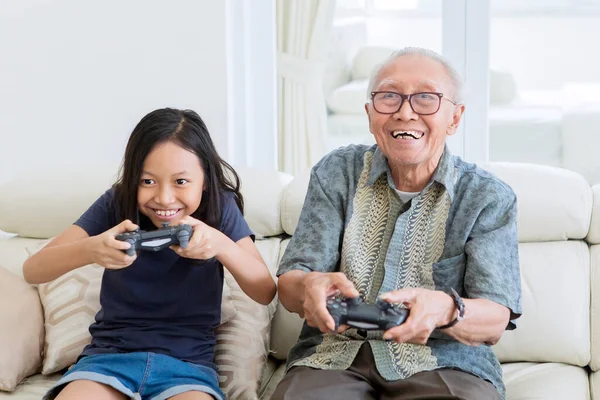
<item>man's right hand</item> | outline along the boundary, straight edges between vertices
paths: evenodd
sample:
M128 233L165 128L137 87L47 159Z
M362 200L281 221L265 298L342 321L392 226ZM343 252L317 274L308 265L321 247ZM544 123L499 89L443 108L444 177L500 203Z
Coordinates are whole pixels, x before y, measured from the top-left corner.
M335 324L333 319L326 308L326 301L328 297L340 294L345 297L353 298L359 296L359 293L350 280L341 272L330 273L310 272L304 276L302 280L303 296L303 315L306 321L309 326L318 328L322 333L332 332L335 328Z
M119 234L138 229L138 226L129 220L125 220L118 225L101 234L90 238L90 249L93 261L98 264L108 269L120 269L130 266L135 260L137 255L129 256L123 251L131 247L130 243L114 239Z

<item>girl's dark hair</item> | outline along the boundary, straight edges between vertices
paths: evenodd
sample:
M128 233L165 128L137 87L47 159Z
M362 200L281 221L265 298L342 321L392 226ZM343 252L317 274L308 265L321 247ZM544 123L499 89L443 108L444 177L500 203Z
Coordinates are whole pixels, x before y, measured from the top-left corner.
M181 110L169 108L154 110L146 115L137 125L132 132L127 144L118 180L115 184L116 200L120 207L121 220L129 219L136 222L138 218L137 194L144 162L149 153L158 145L170 141L198 156L205 178L205 190L198 208L191 216L218 230L221 219L223 192L232 192L238 206L243 214L243 198L240 192L240 180L234 169L218 155L212 140L205 124L198 114L191 110Z

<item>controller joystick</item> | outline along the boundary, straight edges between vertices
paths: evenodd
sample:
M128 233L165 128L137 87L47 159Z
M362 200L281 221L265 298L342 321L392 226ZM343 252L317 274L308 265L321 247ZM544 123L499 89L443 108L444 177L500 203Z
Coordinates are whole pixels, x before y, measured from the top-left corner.
M349 305L352 306L357 306L364 303L361 297L359 296L356 297L352 298L348 298L344 301Z

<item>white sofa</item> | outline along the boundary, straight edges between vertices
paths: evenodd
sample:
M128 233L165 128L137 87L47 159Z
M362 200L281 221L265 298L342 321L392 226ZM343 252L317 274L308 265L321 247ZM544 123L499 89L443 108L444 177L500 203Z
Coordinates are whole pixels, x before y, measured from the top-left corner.
M522 164L492 164L487 167L511 185L517 194L519 207L519 234L523 289L523 315L515 331L505 333L495 350L502 362L509 400L543 399L554 400L600 399L600 284L600 186L590 187L580 175L561 169ZM81 171L45 180L39 177L25 178L0 186L0 230L19 233L15 238L7 235L0 239L0 265L18 277L22 277L22 264L27 256L26 247L56 234L70 224L105 187L110 178L109 173L97 179ZM308 183L308 172L295 178L281 173L240 169L247 206L246 216L253 230L259 234L258 246L273 273L295 227ZM256 388L235 392L227 374L220 377L231 399L267 399L283 374L286 355L298 334L302 322L296 315L288 313L275 301L269 309L268 318L274 313L270 326L270 338L266 329L263 335L265 351L256 381ZM0 392L0 399L39 399L43 391L60 376L35 374L28 378L12 393ZM246 358L247 348L239 347L229 360L220 359L219 366L227 372L231 362L243 363L237 366L251 371L254 366ZM23 299L13 298L8 301L13 305L0 307L0 337L15 326L7 326L7 314ZM43 326L37 326L25 338L42 353L44 337L40 343L37 337ZM39 316L35 309L19 315L19 327L34 323ZM240 331L237 335L250 337L252 332ZM0 375L2 370L2 353L0 353ZM41 357L35 369L40 370ZM77 180L76 175L88 179Z

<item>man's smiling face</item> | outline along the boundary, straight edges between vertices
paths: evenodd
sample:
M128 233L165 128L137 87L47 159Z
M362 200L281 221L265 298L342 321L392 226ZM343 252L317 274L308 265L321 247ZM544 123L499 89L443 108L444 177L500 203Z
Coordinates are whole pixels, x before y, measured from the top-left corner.
M367 103L365 107L369 120L370 129L380 149L390 162L397 165L415 165L428 163L435 157L440 156L443 151L446 135L454 134L459 123L464 107L442 99L439 110L435 114L422 116L417 114L412 110L408 101L404 101L399 111L393 114L382 114L376 111L371 103ZM372 91L389 91L407 95L419 92L436 92L443 93L446 98L453 100L455 90L443 65L434 59L418 54L409 54L398 57L386 64L378 73Z

